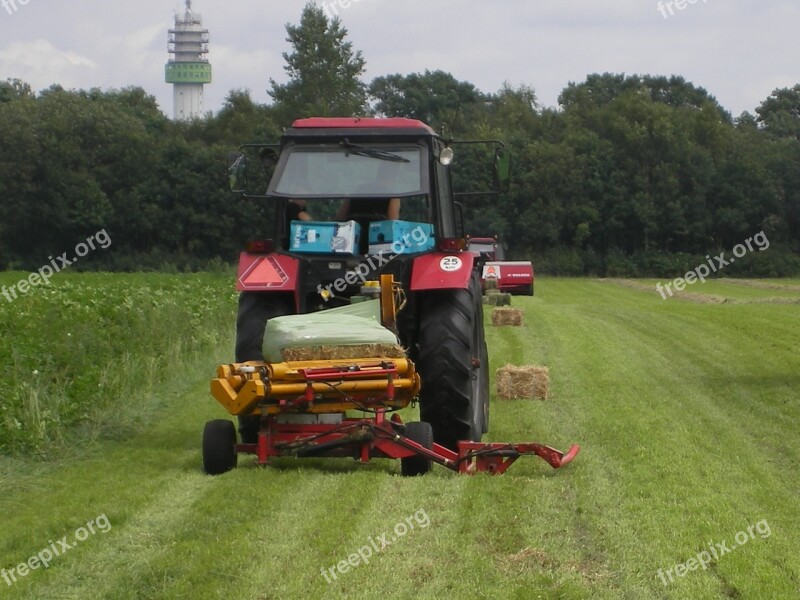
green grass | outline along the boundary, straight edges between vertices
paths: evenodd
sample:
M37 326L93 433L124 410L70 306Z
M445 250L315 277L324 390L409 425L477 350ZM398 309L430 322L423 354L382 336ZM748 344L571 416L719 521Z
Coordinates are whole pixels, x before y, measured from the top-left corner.
M185 367L187 360L199 360L224 339L229 340L235 317L235 296L231 285L232 275L84 274L60 273L50 282L10 301L0 295L0 336L7 342L0 346L0 386L5 392L0 410L0 453L59 453L82 438L108 435L111 420L116 436L123 426L135 429L154 405L152 391L166 378ZM0 273L0 285L11 287L27 274L21 273ZM136 393L140 400L133 404L127 399Z
M535 298L514 298L513 304L525 310L524 328L488 329L492 371L506 363L548 365L552 396L548 401L493 401L491 440L540 441L562 448L579 441L584 449L574 463L556 472L539 459L520 459L506 475L465 477L437 468L426 478L401 479L397 463L379 460L364 467L348 460L280 460L274 468L260 469L243 459L238 470L214 479L200 474L199 440L204 421L224 415L208 394L209 362L229 359L230 339L220 339L215 350L154 388L162 407L149 428L120 440L100 440L76 455L45 463L20 458L0 460L0 567L10 568L99 515L106 514L113 529L96 535L9 587L0 578L0 598L200 598L273 599L311 598L788 598L800 595L800 562L794 543L800 536L798 416L800 307L796 305L665 302L659 296L599 281L540 279ZM421 510L430 519L329 585L320 573ZM702 570L692 571L665 587L657 574L698 555L711 542L732 544L737 533L765 520L772 535L758 535Z
M698 281L691 285L687 285L684 291L690 294L709 295L723 297L733 301L755 302L773 299L796 299L800 301L800 286L791 282L793 280L752 280L730 279L711 279L704 282ZM652 288L653 292L657 295L656 284L661 283L663 288L664 284L672 280L644 279L638 279L635 283ZM673 288L673 296L669 297L667 290L663 293L668 296L667 300L681 297L684 293Z

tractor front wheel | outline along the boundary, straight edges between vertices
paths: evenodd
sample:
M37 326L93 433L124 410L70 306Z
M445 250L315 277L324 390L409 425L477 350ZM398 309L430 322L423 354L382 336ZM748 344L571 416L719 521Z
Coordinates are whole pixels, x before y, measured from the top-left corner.
M431 424L435 442L456 451L458 440L480 441L484 426L487 398L482 397L485 383L483 376L488 366L483 364L483 335L480 288L478 277L473 276L469 289L435 291L426 294L421 300L418 346L418 371L421 377L420 409L421 419Z
M212 475L217 475L225 473L236 467L237 463L236 440L236 432L234 424L230 421L221 419L206 422L203 435L203 464L205 473Z

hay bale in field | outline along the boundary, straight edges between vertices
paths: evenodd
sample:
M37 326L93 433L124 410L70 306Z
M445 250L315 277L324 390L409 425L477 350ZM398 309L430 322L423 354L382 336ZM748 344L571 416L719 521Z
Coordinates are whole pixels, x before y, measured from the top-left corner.
M496 306L511 306L511 294L507 293L502 293L495 296L496 300L494 301Z
M487 293L491 290L497 290L497 279L495 278L486 278L484 281L484 286Z
M549 388L549 368L541 366L525 366L521 367L510 365L506 365L496 371L496 385L499 398L504 399L547 399Z
M301 361L324 360L374 358L406 358L406 353L400 345L394 344L379 343L375 344L337 345L323 345L285 348L280 351L284 361Z
M499 293L490 294L483 297L483 303L495 306L510 306L511 302L511 295L506 293L501 293L497 292Z
M493 326L516 326L518 327L523 325L523 311L519 309L504 306L493 309L491 317Z
M501 293L497 288L496 286L493 288L487 288L484 293L485 295L489 296L493 295L497 295Z

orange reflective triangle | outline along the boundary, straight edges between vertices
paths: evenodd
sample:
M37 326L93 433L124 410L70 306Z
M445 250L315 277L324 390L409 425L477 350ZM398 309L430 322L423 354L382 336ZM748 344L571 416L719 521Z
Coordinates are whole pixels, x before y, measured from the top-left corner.
M252 285L258 285L282 283L286 280L286 276L273 265L269 259L265 259L245 277L244 283Z

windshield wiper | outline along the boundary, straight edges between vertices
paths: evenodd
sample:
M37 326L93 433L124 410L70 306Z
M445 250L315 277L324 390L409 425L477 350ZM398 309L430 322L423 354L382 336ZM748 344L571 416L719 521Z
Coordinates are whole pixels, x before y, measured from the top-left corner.
M351 154L388 161L396 162L409 163L409 160L399 155L388 152L360 146L351 143L346 139L341 142L341 146L347 148Z

